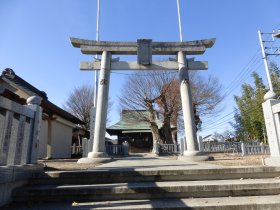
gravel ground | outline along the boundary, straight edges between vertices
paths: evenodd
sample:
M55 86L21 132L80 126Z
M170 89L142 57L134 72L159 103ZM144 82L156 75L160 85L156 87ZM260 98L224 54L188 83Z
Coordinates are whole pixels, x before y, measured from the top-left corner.
M212 156L214 157L214 161L202 161L209 164L214 164L228 166L259 166L263 165L263 158L268 157L266 156L259 155L245 156L241 156L235 153L210 153L206 155ZM94 168L97 164L77 164L77 159L57 159L53 160L41 160L40 163L44 164L45 170L45 171L62 170L85 170ZM175 156L170 156L165 158L175 159L178 158Z

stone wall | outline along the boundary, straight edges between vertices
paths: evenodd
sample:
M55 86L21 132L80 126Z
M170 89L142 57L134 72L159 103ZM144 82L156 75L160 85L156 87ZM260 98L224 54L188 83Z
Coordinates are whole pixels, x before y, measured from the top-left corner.
M39 145L40 126L42 117L42 110L40 106L41 99L37 97L30 97L27 101L28 105L24 106L16 103L4 97L0 96L0 206L1 206L9 202L11 198L11 194L14 188L19 187L27 183L28 179L36 172L42 170L42 166L37 165Z

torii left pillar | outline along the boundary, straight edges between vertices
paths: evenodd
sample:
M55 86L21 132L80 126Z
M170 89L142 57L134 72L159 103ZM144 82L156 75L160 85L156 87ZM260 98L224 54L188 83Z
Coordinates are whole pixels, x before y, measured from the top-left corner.
M78 163L94 163L107 162L111 160L108 156L105 150L105 137L106 123L107 115L108 99L109 93L110 73L111 53L103 50L101 64L99 85L97 105L96 114L96 121L94 131L95 129L94 136L94 142L92 152L88 153L88 157L86 158L82 158L78 160Z

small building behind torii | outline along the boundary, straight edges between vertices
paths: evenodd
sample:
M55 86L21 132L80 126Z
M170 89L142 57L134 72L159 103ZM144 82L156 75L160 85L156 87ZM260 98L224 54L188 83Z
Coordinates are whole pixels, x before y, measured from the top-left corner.
M118 144L122 144L126 140L130 145L130 152L135 153L139 152L142 153L147 152L151 152L153 148L153 139L149 121L147 120L149 115L148 111L144 110L122 110L120 118L120 121L106 129L107 133L111 135L117 135L118 139ZM163 124L161 119L159 113L156 113L156 122L159 129L161 128ZM173 141L176 141L177 126L171 125Z

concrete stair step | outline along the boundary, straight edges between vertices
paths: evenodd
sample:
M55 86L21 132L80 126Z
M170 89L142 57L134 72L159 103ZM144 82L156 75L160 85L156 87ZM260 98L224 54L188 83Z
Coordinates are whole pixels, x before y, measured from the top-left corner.
M159 170L144 170L120 169L116 170L112 169L100 169L84 171L57 171L49 172L38 174L31 180L30 184L88 184L103 183L146 182L175 181L209 180L229 179L252 178L272 178L280 176L280 168L274 167L226 167L228 168L197 169L193 169L185 170L187 169Z
M249 196L272 195L280 194L280 178L271 178L269 179L249 179L227 180L216 180L194 181L155 182L129 183L94 184L88 185L56 185L34 186L27 186L14 191L14 200L18 202L25 201L109 201L114 200L147 199L183 198L216 197L239 196Z
M87 202L85 203L73 202L74 200L70 202L58 203L53 202L43 203L29 203L28 205L22 204L16 204L6 209L9 210L48 210L52 209L59 210L66 210L64 209L73 210L139 210L160 209L169 210L187 209L198 210L207 210L211 209L218 210L265 210L276 210L280 209L280 195L272 195L268 196L257 196L235 197L226 197L204 198L173 199L137 200L123 200L117 201L95 202Z

